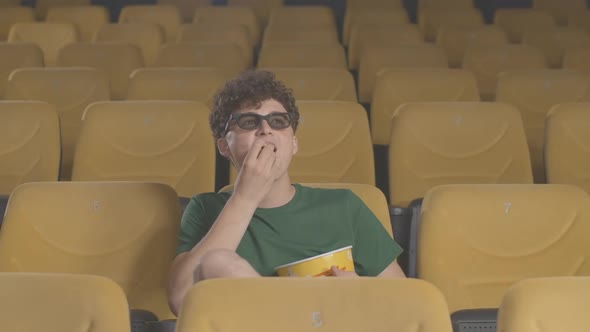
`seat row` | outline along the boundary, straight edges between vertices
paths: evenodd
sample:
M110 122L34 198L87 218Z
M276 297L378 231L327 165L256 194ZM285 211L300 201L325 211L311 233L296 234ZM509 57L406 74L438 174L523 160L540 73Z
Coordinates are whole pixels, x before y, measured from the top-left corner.
M177 331L216 331L221 328L227 332L247 331L299 331L310 326L330 331L353 331L363 328L378 331L403 330L418 324L423 332L452 332L451 325L446 310L446 303L438 290L428 283L416 280L388 280L366 279L357 280L311 279L274 279L219 279L199 283L190 290L177 326ZM0 315L3 329L27 332L42 330L50 332L74 332L76 326L94 322L93 332L130 332L125 298L118 285L107 278L84 275L10 273L0 273L0 287L3 293ZM544 327L545 332L559 332L566 325L569 331L583 331L589 322L584 311L590 291L590 279L586 277L536 278L523 281L510 288L504 296L500 310L499 330L509 332L536 332L531 320ZM277 305L289 298L289 308ZM251 304L253 298L260 299L255 309ZM90 306L95 310L83 310ZM395 310L396 314L392 316L390 310ZM71 295L64 298L64 292ZM321 302L321 309L316 308Z
M511 103L521 112L533 161L536 182L544 182L542 158L544 118L551 107L561 103L590 101L590 77L582 73L565 70L546 69L542 70L518 70L505 72L498 76L495 101ZM479 101L480 96L475 76L467 69L388 69L380 71L375 84L370 111L370 127L373 143L377 145L388 145L391 133L391 117L400 105L410 102ZM62 131L71 132L64 141L64 147L73 146L83 110L89 104L95 101L111 100L108 81L103 72L94 68L41 68L16 70L10 77L4 100L35 100L46 101L54 105L62 117ZM208 102L215 90L228 76L215 74L210 70L158 70L154 69L135 73L133 90L136 99L178 99ZM278 78L294 90L295 97L299 100L336 100L353 102L357 100L352 75L345 70L331 69L290 69L268 68L276 73ZM194 94L189 90L198 87ZM181 61L177 58L170 61ZM74 88L63 89L69 86Z
M166 9L169 13L160 15L166 17L175 22L177 21L177 12L181 17L183 22L189 22L193 20L195 16L195 12L205 7L210 7L214 5L214 1L210 0L159 0L155 2L162 7L175 7L175 13L170 16L170 10ZM254 14L257 24L266 24L272 10L283 6L283 0L227 0L228 7L237 8L248 8L249 15ZM51 19L51 11L56 8L60 8L69 7L74 9L74 12L84 12L84 10L78 11L78 9L93 5L93 1L89 0L36 0L32 9L34 14L32 18L36 20L42 21ZM0 7L17 7L23 5L23 0L2 0ZM236 16L240 18L243 14Z
M110 100L108 81L103 73L95 69L87 68L41 68L37 69L21 69L14 72L9 81L5 95L5 100L45 101L54 106L60 117L63 149L62 162L62 177L69 178L72 157L84 111L88 105L94 102ZM207 104L216 90L224 82L225 76L213 70L172 71L146 70L134 74L128 98L140 100L148 99L187 100L196 100ZM297 91L296 95L303 101L305 92L309 91L311 99L339 99L338 95L347 93L353 97L347 100L355 100L354 87L349 72L336 72L337 76L331 78L334 83L326 93L336 93L330 98L317 98L325 94L318 89L312 90L325 82L331 82L320 77L326 71L312 72L312 78L304 73L303 77L307 76L308 82L303 79L298 71L286 70L278 75L283 78L288 86L294 86ZM364 109L358 105L356 111L360 111L367 120ZM340 77L349 78L343 84ZM207 119L201 125L206 127ZM206 133L210 130L206 129L202 133Z
M208 127L209 109L201 103L185 101L134 101L93 103L85 111L76 139L66 135L68 123L62 120L61 129L55 108L43 102L0 102L1 131L2 163L0 194L7 195L20 183L58 180L61 158L61 178L77 181L116 181L135 180L159 182L171 185L182 198L215 190L216 159L214 142ZM436 185L459 183L533 183L533 171L521 116L513 106L503 103L445 102L439 103L409 103L400 107L391 121L392 135L389 143L387 164L382 166L389 170L389 204L406 207ZM375 185L375 163L366 114L358 103L306 101L298 104L301 116L297 134L300 147L290 169L291 180L295 182L356 183ZM547 116L546 143L540 148L549 183L574 184L590 192L590 184L586 179L590 163L587 147L590 141L586 128L590 122L590 105L586 103L557 105ZM237 175L232 169L228 180L231 184Z
M81 67L95 68L102 71L101 75L106 76L109 95L109 99L120 100L131 98L136 94L135 82L143 79L139 76L147 75L151 78L155 75L141 74L158 72L157 77L168 77L177 81L177 88L182 89L184 84L192 85L189 81L200 82L211 90L207 94L211 94L226 80L231 78L248 67L245 58L238 48L231 44L215 43L179 44L171 45L161 50L157 66L145 67L141 52L138 48L130 44L122 43L102 43L98 44L76 43L68 45L61 49L58 55L57 64L61 67L46 67L45 72L54 72L56 76L61 72L74 72ZM39 48L32 44L24 43L20 44L0 44L0 75L5 78L0 81L0 96L7 98L5 91L10 75L15 70L23 67L25 71L35 67L41 69L43 61ZM206 101L201 93L195 91L195 97L189 98ZM169 85L162 85L160 94L165 94L166 89L170 93Z
M152 23L154 30L162 30L162 37L154 31L150 38L170 42L176 40L184 40L191 35L193 39L199 30L228 30L231 26L234 37L239 33L234 30L241 28L249 35L251 45L257 45L260 41L260 31L253 14L247 7L217 6L200 7L195 12L193 22L201 26L185 26L182 33L178 31L181 24L178 9L173 6L143 6L126 6L121 13L118 23ZM274 8L265 33L265 42L305 42L338 43L333 15L327 7L319 7L292 6ZM343 34L343 43L346 47L351 43L351 69L358 67L355 43L355 29L362 27L395 27L401 25L408 25L407 13L396 5L390 8L377 8L368 6L368 8L352 9L347 13ZM420 33L416 34L420 40L434 41L442 28L462 28L477 29L485 27L479 10L471 9L437 10L426 10L420 13L419 22ZM512 42L521 42L526 31L542 31L557 28L554 18L545 11L524 9L516 10L500 9L496 19L497 26L505 31ZM89 6L77 6L75 7L55 7L51 9L56 13L48 16L48 22L59 23L73 23L83 41L90 41L107 22L104 8ZM30 9L22 8L5 8L0 12L6 17L4 25L5 36L13 23L32 21L33 17ZM588 27L581 23L589 12L577 10L576 14L582 18L570 20L572 25L583 29ZM403 42L416 42L409 37ZM358 36L359 41L365 39Z
M586 4L584 0L566 0L557 5L551 0L536 0L532 2L532 8L544 11L551 14L560 25L565 25L568 21L568 15L576 11L587 9ZM259 20L263 24L268 21L273 9L279 8L284 5L284 1L280 0L227 0L228 6L237 6L248 7L253 10ZM456 10L473 9L475 4L473 0L455 0L451 1L429 0L418 1L418 11L449 10ZM160 5L171 5L177 7L181 13L185 21L190 21L193 17L196 10L204 6L211 6L215 2L211 0L158 0L156 3ZM351 0L346 2L346 14L369 8L391 9L402 10L404 9L403 1L397 0L392 1L374 0L361 1L357 0ZM41 20L46 18L49 8L57 6L79 6L90 5L92 1L86 0L36 0L35 5L36 17ZM3 0L0 5L7 6L18 6L23 2L20 0Z
M499 308L504 295L511 286L525 279L545 277L578 277L590 275L590 266L586 263L590 248L585 237L590 228L590 195L577 187L565 185L504 184L500 185L454 185L438 186L427 192L422 206L419 224L414 224L416 237L409 249L410 259L417 268L416 276L439 289L447 304L442 311L447 320L449 313L476 321L465 310L472 312L485 308ZM167 185L135 182L41 182L22 185L12 192L0 234L0 272L91 274L109 278L120 286L131 309L142 309L154 312L161 319L171 318L165 295L166 275L173 256L180 216L177 194ZM351 189L373 207L387 208L382 194L375 187L354 185ZM425 303L403 292L391 297L377 296L383 301L400 300L399 310ZM210 303L208 309L229 301L227 296L240 294L226 284L228 294L216 292L219 302ZM296 296L288 308L298 310ZM192 306L194 299L184 303L183 310ZM391 313L391 307L385 306L380 309ZM393 229L394 237L399 236L399 230ZM332 287L327 280L321 287Z
M348 68L358 72L359 101L370 104L376 76L380 70L388 68L436 68L461 67L472 70L476 76L483 98L488 101L494 98L496 77L501 71L519 69L564 68L588 72L586 57L590 51L590 34L575 28L554 28L530 33L525 36L525 45L510 45L505 34L496 26L465 28L442 27L437 39L437 47L424 43L417 28L411 25L398 25L385 27L361 25L354 33L347 57L343 48L338 43L282 42L270 42L263 45L257 61L258 68L280 67L313 68L322 67L343 69ZM106 25L97 36L99 41L92 43L78 43L58 37L59 33L51 37L52 28L61 29L63 23L44 28L38 24L29 25L30 31L22 31L14 40L16 44L1 44L3 54L0 60L4 68L2 72L7 74L20 66L88 66L101 68L118 78L113 90L114 99L122 99L125 92L121 83L134 69L145 66L190 66L213 67L225 70L230 77L253 65L253 50L243 27L226 27L218 29L208 29L203 25L186 26L181 43L163 45L159 39L149 37L151 29L143 23ZM24 45L19 42L31 42L41 47L36 49L31 45ZM57 38L60 43L51 43Z
M460 67L466 52L475 47L504 47L510 45L507 33L497 24L470 27L443 25L439 30L433 43L443 48L451 67ZM416 27L412 25L379 26L371 25L360 25L355 31L349 53L349 68L357 69L365 53L369 53L374 49L399 46L403 44L411 44L419 46L433 46L424 43ZM545 28L526 32L521 44L532 46L540 50L547 59L548 65L556 68L562 66L563 50L589 46L589 32L576 27L560 27L552 26Z
M349 68L358 69L358 59L363 50L361 43L371 42L384 44L419 43L441 39L449 44L455 29L472 32L462 38L478 44L497 44L509 41L543 44L538 35L550 34L553 39L571 44L575 41L583 39L587 26L573 23L567 28L557 26L550 15L542 11L526 10L499 10L495 25L485 25L478 10L424 12L417 26L409 24L406 11L380 9L364 9L349 17L343 33L343 46L349 46ZM132 30L135 23L145 24L142 34L135 37L136 43L141 44L140 39L151 39L155 43L213 40L237 42L248 51L260 42L260 31L252 14L239 16L242 10L247 12L247 8L235 7L203 7L196 12L193 24L166 24L166 14L169 10L171 16L179 16L174 7L166 6L134 6L123 8L119 30ZM6 16L3 30L0 34L13 40L20 36L33 33L51 36L51 30L65 42L68 38L87 42L104 38L104 34L99 31L107 29L106 13L98 7L64 8L54 8L55 14L49 17L56 17L44 23L31 24L32 14L20 13L27 7L0 8L0 16ZM283 7L275 10L276 17L266 29L263 44L282 42L308 42L324 44L338 44L338 37L330 10L323 7ZM76 17L74 11L98 11L96 19ZM583 23L585 18L590 17L590 11L576 13L583 18L578 20ZM16 23L18 31L9 36L9 30ZM299 15L304 17L311 16L317 19L297 19ZM460 61L453 55L450 60L455 64ZM65 23L73 25L69 29L59 25Z
M474 75L483 100L494 100L499 73L506 71L528 69L547 69L546 57L540 49L526 45L503 45L470 47L468 51L459 47L445 51L443 47L427 45L383 46L367 48L360 59L358 74L358 100L362 103L371 103L377 75L382 70L400 68L449 68L451 53L461 54L463 68L471 71ZM141 51L130 43L73 43L62 48L57 54L57 65L63 67L84 66L102 69L108 74L111 85L111 93L113 100L125 99L129 77L136 69L144 67ZM160 50L159 58L153 67L195 67L218 68L228 78L249 67L248 60L238 47L229 43L198 43L169 45ZM258 60L258 68L296 68L301 71L326 68L346 70L346 59L344 51L340 45L273 43L262 48ZM42 52L36 45L24 43L14 44L0 44L0 75L7 78L0 84L0 96L4 95L4 85L13 70L25 67L43 67ZM590 46L582 47L575 46L563 49L563 68L590 74L590 67L585 59L590 53Z
M244 30L249 41L254 46L260 44L263 30L265 41L276 39L272 34L286 35L295 33L294 28L308 30L313 29L323 32L337 43L338 35L332 10L327 7L312 7L300 6L278 7L273 9L267 25L263 28L251 8L239 6L208 6L198 7L194 12L191 23L183 23L180 11L173 5L134 5L123 7L117 22L121 24L132 23L150 23L156 26L162 36L159 36L163 42L173 42L187 39L187 35L194 34L196 30L219 29L226 27L238 27ZM49 8L45 21L35 21L32 8L26 7L0 7L0 16L3 20L0 30L0 40L8 38L11 26L18 23L72 23L80 41L92 41L94 37L102 27L110 23L107 11L103 6L60 6Z
M56 64L61 67L72 67L84 66L105 70L110 82L111 97L116 100L126 99L129 77L134 71L145 66L141 50L129 43L103 42L99 43L71 43L58 50ZM301 68L301 70L315 68L326 68L341 69L337 75L345 81L344 100L357 100L352 76L346 72L346 60L342 47L337 45L297 44L280 43L263 47L258 64L262 68ZM227 80L252 65L251 64L240 48L228 43L200 42L198 43L184 43L167 45L158 51L157 60L150 68L163 67L182 67L217 68ZM0 75L6 79L0 80L0 96L4 96L4 88L10 74L17 68L43 67L44 62L41 49L33 44L25 43L2 43L0 47ZM315 87L309 89L310 92L317 91ZM308 83L315 80L307 78ZM316 77L326 76L320 73ZM311 71L308 75L314 75ZM175 72L181 75L180 71Z
M366 23L357 25L353 27L348 42L348 59L349 69L358 70L362 56L367 49L387 46L414 45L424 45L426 41L442 46L446 52L450 65L454 67L460 66L465 51L473 46L503 46L509 43L522 43L539 48L547 58L548 64L552 67L560 67L564 49L590 45L589 27L579 26L558 27L553 21L551 16L543 12L530 12L526 10L498 10L495 24L485 25L478 11L457 12L453 11L428 13L433 17L426 16L418 26L410 24L404 24L403 19L396 19L393 11L390 18L385 13L374 10L374 13L368 12L364 15L372 20L366 19ZM545 17L550 23L543 25L535 24L535 13ZM581 14L590 19L590 9ZM511 36L517 34L518 38Z
M230 27L212 31L207 25L193 25L187 26L183 29L182 40L176 43L164 44L159 28L155 24L145 23L104 24L94 36L93 43L124 43L136 46L141 52L141 61L147 65L162 65L162 49L196 43L213 43L219 45L227 45L231 54L239 54L238 59L234 57L234 61L238 63L229 68L236 68L240 71L252 66L253 56L252 47L245 31L241 27L234 28ZM46 66L53 66L57 64L59 51L64 47L79 41L75 29L71 23L17 23L11 27L8 43L34 43L42 49L43 61ZM231 42L224 42L224 40L231 40Z
M517 70L505 72L499 76L496 91L496 102L510 103L520 111L525 130L531 157L535 181L542 184L545 180L543 157L545 117L551 108L562 103L581 102L590 101L590 81L588 76L581 73L564 70ZM374 145L388 145L393 134L391 118L403 103L419 102L466 101L476 101L480 99L474 76L468 70L431 69L403 70L390 69L381 72L378 76L371 106L371 131Z
M0 229L0 272L34 272L90 274L107 277L115 281L124 290L131 309L147 310L156 314L160 319L173 318L168 306L166 295L167 274L174 255L180 221L179 199L172 188L163 184L136 182L101 182L40 182L21 185L11 193L4 220ZM310 186L350 189L362 199L380 220L390 235L391 231L387 206L383 193L373 186L353 184L305 184ZM181 204L187 204L186 200L181 200ZM32 203L38 208L30 208Z
M528 45L512 45L506 44L473 46L466 49L455 45L445 51L445 46L418 45L404 46L379 46L367 48L360 59L358 74L358 98L361 103L371 104L374 93L376 80L380 72L390 69L414 68L419 69L459 67L469 71L474 75L481 99L488 101L495 100L499 74L508 71L536 70L549 69L546 56L539 48ZM559 54L560 63L563 62L563 69L575 71L585 74L590 74L590 67L586 60L590 52L590 45L585 47L564 48ZM451 65L451 56L460 56L461 60L455 66Z

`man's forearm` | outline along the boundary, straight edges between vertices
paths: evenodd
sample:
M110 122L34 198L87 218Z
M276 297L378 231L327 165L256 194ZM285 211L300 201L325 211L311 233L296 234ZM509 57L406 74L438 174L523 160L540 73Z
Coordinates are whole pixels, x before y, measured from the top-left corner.
M168 291L169 303L173 312L177 314L183 299L186 293L196 281L193 276L195 270L199 265L201 259L204 255L213 250L220 249L236 250L248 226L256 207L247 201L243 201L238 198L231 197L207 234L191 251L181 254L176 257L171 270Z
M240 199L232 195L214 223L203 239L191 250L191 255L200 256L209 251L215 249L226 249L235 251L242 239L256 208L254 204Z

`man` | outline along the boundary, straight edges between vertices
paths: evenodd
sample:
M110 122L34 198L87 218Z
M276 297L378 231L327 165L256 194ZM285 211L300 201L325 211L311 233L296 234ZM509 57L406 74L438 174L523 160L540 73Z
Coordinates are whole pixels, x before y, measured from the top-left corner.
M298 151L298 142L294 135L298 124L299 114L290 90L274 78L273 73L262 71L249 71L226 83L214 98L210 123L220 154L229 159L238 172L232 193L207 193L194 196L186 209L182 220L176 257L172 267L168 293L171 310L176 314L188 289L195 283L205 279L225 277L254 277L275 275L275 267L351 245L356 271L344 271L332 266L332 275L347 277L366 276L405 277L395 260L402 250L391 238L378 220L356 195L348 190L315 189L291 183L287 170L293 155Z

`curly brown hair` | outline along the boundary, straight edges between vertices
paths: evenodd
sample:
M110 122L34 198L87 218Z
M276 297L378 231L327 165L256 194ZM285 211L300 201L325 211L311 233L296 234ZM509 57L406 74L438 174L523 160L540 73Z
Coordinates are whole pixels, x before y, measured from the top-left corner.
M223 87L219 89L213 98L209 122L213 135L217 139L223 137L226 124L232 113L240 110L253 108L258 109L263 101L273 99L277 101L285 108L288 113L293 113L293 118L292 127L295 132L298 124L299 114L291 89L285 86L281 81L277 80L272 72L261 70L249 70L242 73L235 78L225 83Z

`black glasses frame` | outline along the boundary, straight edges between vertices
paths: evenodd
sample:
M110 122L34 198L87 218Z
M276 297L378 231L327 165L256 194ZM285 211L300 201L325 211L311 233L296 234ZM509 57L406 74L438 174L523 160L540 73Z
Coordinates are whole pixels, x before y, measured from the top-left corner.
M279 130L285 129L292 125L294 121L298 118L295 113L285 112L274 112L263 116L259 114L255 113L235 113L231 114L227 122L226 123L223 136L227 134L229 130L231 121L236 120L238 126L242 129L249 130L253 130L258 129L264 119L272 129ZM283 128L277 128L273 127L269 120L273 116L277 115L285 115L288 117L289 125ZM244 128L239 125L239 119L244 116L255 116L259 120L258 125L254 128Z

